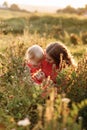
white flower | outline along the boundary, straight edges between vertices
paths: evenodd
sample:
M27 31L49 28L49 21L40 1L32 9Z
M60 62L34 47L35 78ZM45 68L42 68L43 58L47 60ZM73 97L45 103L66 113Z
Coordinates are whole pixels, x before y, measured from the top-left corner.
M68 104L70 101L70 99L68 98L63 98L62 101L63 102Z
M17 125L18 123L18 126L25 126L30 125L30 122L28 118L26 118L23 120L18 121Z

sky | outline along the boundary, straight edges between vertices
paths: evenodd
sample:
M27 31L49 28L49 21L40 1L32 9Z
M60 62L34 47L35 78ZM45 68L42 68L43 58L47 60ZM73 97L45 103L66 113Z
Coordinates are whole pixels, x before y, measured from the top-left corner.
M1 4L5 1L9 3L10 4L15 3L24 5L28 5L41 6L51 6L64 7L68 5L70 5L76 8L80 7L84 7L85 4L87 4L87 0L0 0L0 4Z

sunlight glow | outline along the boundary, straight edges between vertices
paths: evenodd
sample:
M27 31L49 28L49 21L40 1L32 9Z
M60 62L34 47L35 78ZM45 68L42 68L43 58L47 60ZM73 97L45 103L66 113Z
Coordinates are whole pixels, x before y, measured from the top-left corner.
M70 5L76 8L79 7L83 7L86 3L87 5L87 0L0 0L0 4L1 4L5 1L6 1L10 4L15 3L25 5L29 5L42 6L51 6L64 7L68 5Z

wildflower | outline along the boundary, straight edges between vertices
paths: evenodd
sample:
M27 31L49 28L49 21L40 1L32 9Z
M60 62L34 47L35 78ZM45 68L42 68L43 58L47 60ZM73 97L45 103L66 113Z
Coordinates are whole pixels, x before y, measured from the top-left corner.
M52 103L49 99L46 104L46 109L45 118L47 122L51 121L53 118L54 111L53 102Z
M18 123L18 126L26 126L30 125L30 122L28 118L26 118L23 120L18 121L17 125Z
M82 120L82 117L81 116L77 119Z
M14 79L14 76L11 76L12 79Z
M12 121L12 123L16 121L14 119L13 116L10 120L11 123Z
M14 128L12 129L10 130L17 130Z
M14 95L9 95L9 98L12 99L14 98Z
M67 104L71 101L70 100L69 98L63 98L62 101L63 102Z
M70 100L69 98L63 98L62 100L62 104L63 112L62 110L63 120L63 121L64 126L67 122L67 119L70 111L68 107L68 102L69 104Z

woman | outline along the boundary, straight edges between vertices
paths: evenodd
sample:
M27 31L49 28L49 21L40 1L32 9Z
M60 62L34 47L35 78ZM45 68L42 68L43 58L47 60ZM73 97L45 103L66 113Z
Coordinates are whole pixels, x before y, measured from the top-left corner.
M46 55L45 53L46 57L46 58L44 62L43 63L43 70L46 75L46 76L50 76L53 81L56 82L56 78L58 73L61 69L66 67L67 66L71 66L69 65L75 66L74 60L73 59L71 55L65 45L61 43L55 42L57 43L52 43L47 46L46 51Z

